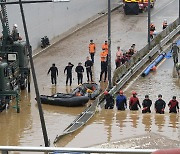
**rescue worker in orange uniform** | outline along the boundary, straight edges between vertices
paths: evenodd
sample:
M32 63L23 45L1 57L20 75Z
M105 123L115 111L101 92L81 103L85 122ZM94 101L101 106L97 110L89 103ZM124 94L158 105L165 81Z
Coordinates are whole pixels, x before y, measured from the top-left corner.
M96 46L94 42L92 41L94 40L90 40L89 49L89 53L91 57L92 62L94 63L94 57L96 50Z
M167 21L168 20L164 19L162 27L163 27L163 30L168 26Z
M141 106L139 102L139 100L137 96L137 94L134 90L132 93L132 97L130 97L129 104L129 109L132 110L138 110L138 105L141 109Z
M107 51L106 53L105 48L102 49L104 50L100 53L101 61L101 69L100 78L99 82L101 82L102 78L102 76L105 72L104 82L106 82L107 74Z
M169 108L169 113L177 113L177 110L179 113L179 103L176 99L176 96L174 96L173 95L172 100L170 100L168 104Z
M151 23L150 26L150 38L153 39L153 36L154 32L156 29L153 23Z
M106 60L108 61L108 42L106 40L105 42L102 46L102 50L105 50L106 54L107 54L107 56Z

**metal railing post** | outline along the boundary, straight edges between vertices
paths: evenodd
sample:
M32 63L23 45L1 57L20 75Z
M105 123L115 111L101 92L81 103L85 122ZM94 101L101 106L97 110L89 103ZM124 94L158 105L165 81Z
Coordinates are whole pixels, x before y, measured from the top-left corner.
M149 50L151 45L150 34L150 30L151 18L150 5L150 0L148 0L148 44Z
M111 74L111 4L110 0L108 0L108 83L109 81L108 89L111 89L112 85Z

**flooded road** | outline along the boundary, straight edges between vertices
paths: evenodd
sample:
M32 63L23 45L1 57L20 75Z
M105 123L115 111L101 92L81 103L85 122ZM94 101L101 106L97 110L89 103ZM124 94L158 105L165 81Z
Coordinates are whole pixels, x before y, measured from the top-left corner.
M62 140L57 143L57 146L61 146L66 144L67 147L88 147L93 145L94 143L99 144L106 142L108 143L96 147L108 147L135 148L168 148L177 147L180 145L179 138L180 140L179 123L179 114L168 114L169 109L167 105L169 101L173 95L177 96L179 102L180 98L180 79L177 78L177 74L173 69L173 63L172 59L168 59L161 63L158 68L156 72L152 72L146 78L140 77L132 83L124 88L125 94L129 99L133 90L137 92L141 104L145 95L148 94L153 102L151 109L153 113L149 114L142 114L141 111L117 111L116 109L110 110L101 110L81 131L77 132L76 131L73 135L69 135L69 138L72 138L72 141ZM154 103L157 99L157 94L163 94L163 99L167 102L166 107L164 115L155 114L154 107ZM68 139L68 136L64 137ZM157 137L159 141L157 143ZM120 141L117 144L116 141ZM114 143L110 143L108 142L116 142ZM163 144L160 143L163 142Z
M166 115L155 115L153 110L152 114L143 115L139 112L130 112L129 110L125 112L120 112L115 109L113 110L102 110L98 113L88 122L86 126L71 135L67 136L57 143L57 146L78 147L88 147L107 142L116 141L126 139L125 144L134 137L134 138L144 136L144 138L150 138L151 141L157 137L164 139L169 141L167 146L174 147L178 144L179 136L178 127L179 129L179 115L168 115L168 109L166 108ZM73 72L74 79L71 87L65 85L65 77L63 70L70 60L76 67L79 62L85 62L86 56L88 56L88 48L89 40L93 39L97 46L97 50L95 58L95 64L93 69L94 81L98 83L100 71L100 59L99 55L101 51L101 46L107 38L107 16L105 16L83 28L67 38L57 43L48 49L48 51L41 54L37 57L34 60L39 87L40 93L49 95L58 92L68 93L77 86L77 81L75 72ZM33 85L30 95L25 91L22 92L20 105L21 109L20 113L18 115L12 105L11 105L10 109L1 113L0 126L0 145L43 146L44 144L36 101L35 100L35 95ZM141 14L138 16L125 16L121 9L119 10L115 10L112 14L112 70L115 66L113 59L115 59L116 47L119 45L122 49L127 50L134 42L138 51L146 44L147 28L147 13ZM152 73L145 78L139 78L133 83L126 87L125 93L129 99L132 90L136 90L141 101L144 97L144 95L148 93L153 101L155 101L160 91L167 102L174 94L180 99L179 90L179 86L180 82L173 73L172 59L168 59L158 67L157 72ZM56 136L62 132L86 107L70 108L62 107L58 106L42 105L44 113L48 136L51 142L51 147ZM161 30L163 18L166 18L169 23L175 20L177 17L178 0L165 0L158 2L152 12L152 17L158 31ZM47 76L47 72L52 63L55 63L59 70L58 83L56 87L50 85L50 76ZM140 148L147 147L154 148L154 144L145 146L142 143ZM84 74L84 82L86 82L86 74ZM156 145L160 147L161 143Z

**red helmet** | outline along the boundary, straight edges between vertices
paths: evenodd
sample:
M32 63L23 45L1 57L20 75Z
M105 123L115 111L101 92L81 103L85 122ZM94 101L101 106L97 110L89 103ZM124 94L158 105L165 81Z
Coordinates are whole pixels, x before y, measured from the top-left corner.
M123 91L121 90L118 92L121 94L123 94Z
M137 94L134 90L132 93L133 95L137 95Z
M108 93L108 91L104 91L104 95L107 95Z

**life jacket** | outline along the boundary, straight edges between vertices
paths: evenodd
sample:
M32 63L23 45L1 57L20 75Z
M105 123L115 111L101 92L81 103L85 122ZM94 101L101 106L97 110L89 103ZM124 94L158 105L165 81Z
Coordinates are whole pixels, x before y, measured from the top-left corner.
M132 107L135 105L137 105L137 104L139 101L140 100L136 97L131 97L129 102L129 106Z
M179 103L178 102L177 100L170 100L169 104L170 106L170 110L174 108L175 107L177 107L175 106Z
M108 53L108 44L103 44L102 47L103 51L104 49L107 55Z
M77 91L76 96L82 96L80 92L78 92Z
M94 43L90 43L89 46L89 52L91 53L95 53L96 45Z
M106 62L107 54L105 51L103 51L100 53L101 61L102 62Z

